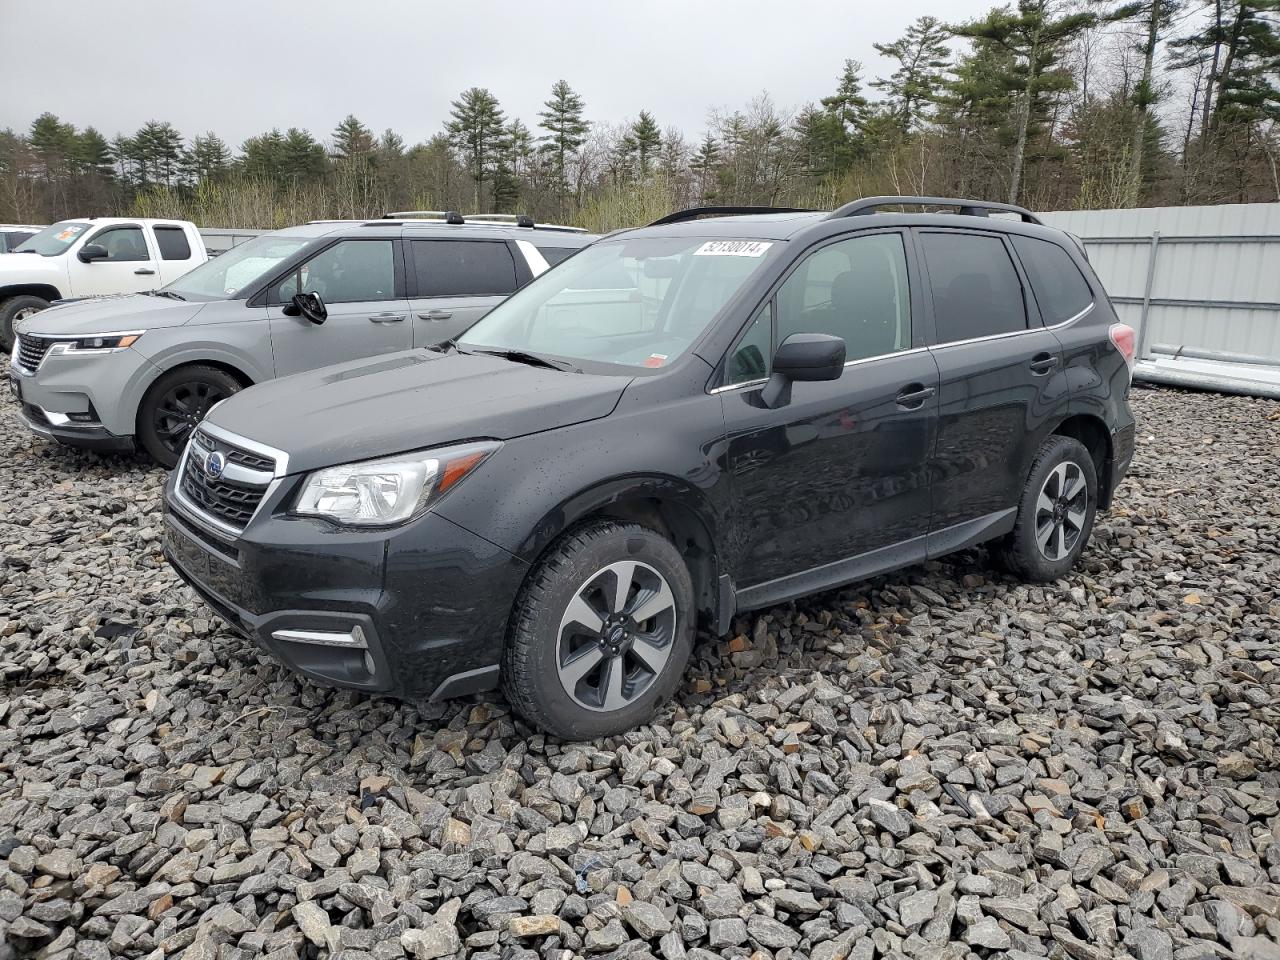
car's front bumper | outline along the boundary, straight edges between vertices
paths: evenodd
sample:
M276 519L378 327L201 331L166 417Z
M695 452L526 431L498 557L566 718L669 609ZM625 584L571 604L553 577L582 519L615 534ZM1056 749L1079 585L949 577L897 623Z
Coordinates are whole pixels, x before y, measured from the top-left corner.
M224 620L295 671L322 683L410 698L445 698L495 686L508 616L528 568L522 560L445 519L430 513L400 528L380 531L343 530L315 519L286 517L279 509L292 495L289 482L269 496L242 535L233 539L212 529L174 495L175 478L171 478L165 494L165 555L175 569Z
M97 449L132 449L138 405L146 388L161 371L132 347L94 355L47 353L33 372L11 361L4 372L20 392L26 425L38 434L69 445Z
M136 447L132 436L115 436L99 423L73 423L63 415L50 412L33 404L21 403L18 415L22 423L36 435L68 446L100 452L130 452Z

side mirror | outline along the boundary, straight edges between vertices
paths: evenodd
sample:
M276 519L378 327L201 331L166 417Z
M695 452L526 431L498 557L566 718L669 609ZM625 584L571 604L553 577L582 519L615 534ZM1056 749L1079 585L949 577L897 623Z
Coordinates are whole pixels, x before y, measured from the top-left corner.
M772 408L786 402L789 398L792 381L830 381L839 379L843 372L847 346L842 338L825 334L811 333L797 333L790 336L779 346L774 356L771 376L760 396L765 406Z
M289 303L283 306L282 311L286 315L304 317L312 323L318 325L323 324L327 318L327 309L319 293L296 293Z
M85 263L89 263L100 260L105 260L109 258L109 252L104 246L97 244L87 244L82 247L78 253L78 259Z

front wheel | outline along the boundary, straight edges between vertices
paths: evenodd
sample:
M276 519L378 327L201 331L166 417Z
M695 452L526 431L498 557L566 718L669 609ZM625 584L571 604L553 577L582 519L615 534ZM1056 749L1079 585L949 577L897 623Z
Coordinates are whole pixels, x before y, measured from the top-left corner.
M1015 526L997 552L1006 569L1030 581L1047 582L1063 577L1075 566L1089 539L1096 514L1098 482L1096 466L1088 450L1078 440L1053 434L1039 448L1020 498Z
M590 739L620 733L648 720L678 687L693 646L694 626L693 587L689 571L677 549L662 535L636 524L602 521L573 530L555 544L532 572L514 607L502 670L504 691L514 708L532 724L566 740Z
M49 301L39 297L26 295L12 297L0 302L0 347L7 351L11 349L16 336L15 325L18 321L33 315L49 306Z
M190 435L214 404L238 392L243 386L226 371L207 365L193 365L175 369L163 375L151 386L140 405L137 422L137 437L144 449L161 465L169 469L175 466Z

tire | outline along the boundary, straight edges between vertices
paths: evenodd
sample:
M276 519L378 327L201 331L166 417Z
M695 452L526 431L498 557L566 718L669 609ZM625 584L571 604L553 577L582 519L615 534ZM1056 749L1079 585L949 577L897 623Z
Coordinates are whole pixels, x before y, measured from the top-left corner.
M137 439L150 456L159 464L170 470L174 467L191 432L215 403L240 391L243 385L226 371L208 365L196 364L177 368L161 376L148 390L139 408L136 429Z
M11 350L15 337L14 323L17 320L49 307L49 301L39 297L27 295L19 295L0 301L0 346L6 351Z
M1098 490L1097 468L1089 452L1078 440L1055 434L1044 441L1037 452L1020 498L1015 526L997 550L997 557L1008 571L1028 581L1047 582L1060 578L1073 569L1089 540L1096 514Z
M566 740L592 739L619 733L646 722L677 689L693 647L695 611L691 576L679 552L664 536L637 524L599 520L568 531L545 555L530 574L514 606L502 666L503 690L515 710L534 726ZM620 574L630 580L620 613L615 596ZM630 615L647 609L653 611L639 624Z

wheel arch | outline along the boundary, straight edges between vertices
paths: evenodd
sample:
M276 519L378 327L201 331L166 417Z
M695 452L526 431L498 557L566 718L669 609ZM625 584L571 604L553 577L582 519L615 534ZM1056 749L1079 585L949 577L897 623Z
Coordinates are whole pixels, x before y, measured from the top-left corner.
M63 297L62 293L52 284L38 283L29 283L25 284L13 284L0 287L0 302L18 296L33 296L52 302Z
M1091 413L1075 413L1065 418L1053 429L1052 434L1073 438L1085 446L1093 459L1097 475L1098 503L1100 509L1106 509L1110 504L1112 493L1109 480L1111 475L1110 464L1114 453L1111 433L1103 419Z
M609 519L635 523L653 530L671 540L684 559L693 581L698 612L706 616L712 625L717 625L726 614L721 608L719 544L714 514L705 495L687 482L666 475L633 475L604 481L569 498L544 515L516 553L534 569L541 558L568 530L597 519Z
M172 372L186 367L205 366L220 370L237 380L243 388L251 386L257 381L239 366L224 359L214 359L198 357L191 357L163 367L154 364L151 368L153 375L149 377L138 392L134 412L134 422L135 436L139 435L143 404L160 379Z

